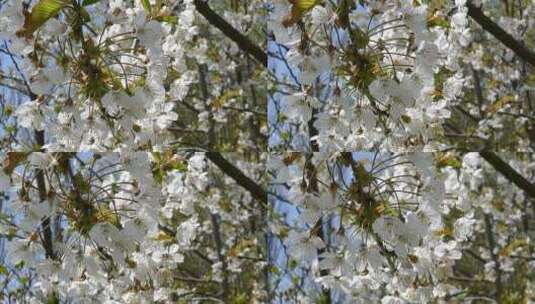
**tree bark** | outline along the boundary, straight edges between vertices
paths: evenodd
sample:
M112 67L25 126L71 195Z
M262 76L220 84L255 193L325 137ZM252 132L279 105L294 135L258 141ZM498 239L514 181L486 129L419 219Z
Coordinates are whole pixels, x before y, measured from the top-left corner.
M202 0L194 0L194 4L198 12L207 19L209 23L217 28L222 32L229 38L235 42L238 46L241 49L261 63L266 67L268 59L267 54L260 47L255 44L248 38L237 30L224 19L212 10L206 1Z
M468 15L478 23L481 27L492 35L498 40L510 49L519 57L524 61L528 63L533 67L535 67L535 53L530 50L521 42L516 40L513 36L508 33L497 24L484 14L480 7L477 7L470 2L468 2L467 5L468 11Z
M499 258L495 251L496 244L494 239L492 227L492 222L489 214L485 214L484 217L485 225L485 229L487 237L487 240L491 257L494 263L494 269L496 277L495 282L496 293L495 298L499 304L501 303L502 293L503 295L503 290L501 278L502 274Z
M45 254L47 258L54 260L56 257L53 247L52 233L51 226L51 222L49 217L43 219L41 224L42 234L42 244L45 250ZM38 188L39 196L40 203L46 203L47 199L47 192L44 174L42 169L36 169L36 179ZM44 144L44 131L35 131L34 133L35 139L41 151L43 150L41 148Z
M223 252L223 242L221 238L221 235L219 221L219 216L216 214L211 214L211 218L213 238L216 248L216 252L218 257L218 261L221 263L222 279L222 294L221 296L224 301L227 302L229 297L229 291L228 270L228 266L226 258Z
M535 198L535 185L534 185L521 175L507 163L499 157L496 153L489 151L482 151L478 153L488 162L488 163L492 165L494 169L502 174L505 178L513 183L518 187L523 190L524 190L527 195L532 198Z
M233 179L237 183L251 193L252 196L261 203L262 207L267 208L268 203L267 192L259 185L251 179L244 174L241 170L236 167L227 160L218 152L207 152L206 157L213 163L222 171Z

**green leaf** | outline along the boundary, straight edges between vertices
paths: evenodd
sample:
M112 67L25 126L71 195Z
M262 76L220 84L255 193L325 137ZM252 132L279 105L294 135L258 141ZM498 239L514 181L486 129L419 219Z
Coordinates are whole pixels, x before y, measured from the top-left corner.
M30 37L34 32L51 18L55 17L59 12L70 3L66 0L40 0L37 4L33 6L31 12L25 14L25 18L23 28L16 33L20 36Z
M435 15L433 16L427 20L427 26L430 27L441 27L447 29L451 26L450 25L446 18L440 15Z
M143 7L148 14L151 14L151 6L149 0L141 0L141 3Z
M528 76L527 77L525 81L525 85L529 87L535 87L535 72L533 72Z
M161 22L164 22L172 24L177 24L178 22L178 16L175 16L170 15L166 16L158 16L154 19Z
M276 274L280 274L280 271L278 267L273 265L269 267L268 270L271 273Z
M82 22L86 23L90 21L90 16L86 9L82 7L80 7L79 12L80 17L82 18Z
M23 277L25 276L21 277L20 277L18 281L19 281L20 284L24 285L28 283L29 282L29 278L27 277Z
M411 118L409 116L405 115L401 115L400 120L401 118L401 121L407 124L411 122Z
M54 291L53 293L48 296L47 301L46 303L49 304L58 304L60 303L59 299Z
M4 275L8 273L8 271L6 267L2 265L0 265L0 275Z
M287 27L291 26L296 23L302 18L304 14L314 8L314 6L315 6L320 3L320 0L296 0L292 2L292 6L290 14L283 21L283 25Z
M451 167L457 169L463 168L462 167L462 162L454 155L449 154L445 154L440 156L439 156L437 160L437 167L440 168L447 167Z
M250 298L249 300L246 293L239 293L232 299L231 299L230 303L235 304L245 304L250 303Z
M321 1L315 0L296 0L293 5L301 12L305 12L311 9Z
M511 94L509 94L501 97L491 104L486 110L488 113L492 113L492 114L496 113L507 105L512 103L515 102L515 96Z
M327 295L322 293L316 300L315 303L318 304L326 304L331 302L330 299L331 298Z
M88 6L96 3L100 1L101 0L85 0L82 2L82 6Z

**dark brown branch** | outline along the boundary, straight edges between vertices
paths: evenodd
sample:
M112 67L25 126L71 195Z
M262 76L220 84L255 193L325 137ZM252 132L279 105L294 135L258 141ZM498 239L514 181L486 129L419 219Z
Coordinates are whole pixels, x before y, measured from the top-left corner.
M252 196L261 203L264 208L266 208L268 204L268 200L267 193L264 189L251 179L244 174L243 172L228 161L218 152L207 152L206 157L213 163L222 171L233 179L237 183L251 193Z
M308 183L306 192L316 194L319 192L319 188L318 181L316 173L316 169L312 161L313 153L307 155L307 158L304 170L305 175ZM327 247L329 241L325 238L328 234L328 221L322 215L318 220L314 226L311 231L324 242ZM322 286L322 303L330 304L332 303L331 290L328 288ZM327 248L319 248L317 251L318 258L318 262L320 262L324 259L320 256L327 251ZM320 269L320 276L325 277L329 275L329 269Z
M468 15L473 19L485 30L494 36L498 40L514 52L518 56L524 61L528 63L533 67L535 67L535 53L530 50L522 43L516 40L513 36L508 33L497 24L484 14L480 7L476 7L476 6L469 2L467 4L468 11Z
M213 237L219 262L221 263L222 279L222 297L225 302L227 301L229 293L228 268L227 260L223 252L223 243L221 237L219 222L219 216L215 214L211 214L211 218Z
M316 115L318 115L318 109L316 108L312 108L312 111L310 120L308 121L308 125L309 139L312 152L319 152L319 146L318 141L314 139L314 141L312 138L318 135L318 131L314 125L316 119Z
M41 223L42 235L42 244L45 250L46 257L50 259L57 259L53 248L52 233L50 225L50 218L46 217ZM47 203L47 193L45 179L44 174L42 169L36 169L36 177L39 194L40 203ZM35 139L39 142L38 138ZM36 138L37 136L37 130L36 132Z
M18 88L18 87L3 83L0 83L0 86L2 86L8 89L14 90L24 95L30 96L29 95L25 89Z
M476 97L476 99L478 103L479 117L483 116L482 114L483 102L484 98L483 97L483 92L481 86L481 82L479 74L479 72L472 67L471 68L474 80L474 89ZM466 113L470 114L467 112L466 112Z
M33 93L29 84L24 74L20 68L13 54L9 49L7 42L4 42L4 45L5 49L3 52L7 54L10 58L16 70L19 74L21 78L21 80L24 84L27 90L26 94L32 101L36 99L38 96L34 93ZM34 134L37 145L41 148L40 151L43 152L45 151L40 147L44 146L45 142L44 130L38 131L36 130Z
M42 221L41 227L43 232L42 240L42 244L45 250L46 257L50 259L56 259L56 255L53 248L52 232L51 227L51 221L49 216ZM37 169L36 174L37 184L38 186L40 203L47 203L47 193L45 179L44 174L42 169ZM44 131L39 131L35 130L34 133L35 139L37 143L40 148L44 145L45 141L44 136Z
M45 151L42 147L44 146L45 142L45 137L44 130L35 130L34 132L34 136L37 144L39 147L39 151L41 152L45 152Z
M50 259L55 259L57 258L53 248L51 221L49 217L43 219L41 225L42 233L41 238L42 244L45 250L46 257ZM7 42L4 42L5 49L4 53L7 53L20 76L27 90L27 96L29 96L32 101L36 99L37 95L33 93L27 80L24 74L20 68L12 52L9 50ZM47 203L47 192L44 174L42 169L36 169L36 177L39 194L40 203ZM42 148L45 144L45 137L44 130L34 130L34 137L39 149L39 151L44 152Z
M526 194L532 198L535 198L535 186L521 175L507 163L504 161L497 155L493 152L487 151L482 151L478 153L489 163L493 166L495 170L499 172L510 181L518 187L526 192Z
M495 280L496 295L496 299L500 304L503 291L501 279L502 275L499 258L495 251L496 244L494 239L491 219L489 213L484 215L485 224L485 228L489 250L491 257L494 263L494 269L496 277Z
M209 23L217 28L225 34L225 35L236 43L240 49L244 51L251 56L267 67L267 55L260 47L255 44L248 38L237 30L224 19L221 17L210 8L206 1L202 0L194 0L194 4L198 12L207 19Z
M527 195L531 198L535 198L535 185L534 185L520 174L506 162L495 153L487 150L482 150L484 151L479 151L480 156L484 158L495 170L499 172L508 180L514 184L521 189L525 191ZM460 112L464 114L475 122L478 122L478 120L467 112ZM453 129L456 134L461 132L457 129ZM535 207L535 203L533 206Z
M319 132L314 125L317 118L316 116L319 114L319 109L312 107L312 111L310 120L308 122L308 126L309 140L312 153L313 152L319 152L319 144L317 140L313 140L312 138L320 134L319 133ZM316 82L316 88L319 84L319 79L317 79Z

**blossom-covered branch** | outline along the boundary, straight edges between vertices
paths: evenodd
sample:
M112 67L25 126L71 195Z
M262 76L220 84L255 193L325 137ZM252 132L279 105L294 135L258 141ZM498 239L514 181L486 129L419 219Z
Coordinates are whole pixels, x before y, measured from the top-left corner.
M492 165L494 169L502 174L506 178L518 187L524 191L527 195L533 199L535 199L535 185L529 181L520 174L506 162L495 153L491 151L481 151L480 154L488 163Z
M502 43L513 51L519 58L528 63L535 69L535 52L529 49L526 45L521 42L517 40L510 34L484 14L481 8L476 6L470 1L466 3L468 10L468 15L476 21L482 28L490 33L497 39Z
M243 172L227 160L218 152L207 152L206 157L212 162L220 168L223 172L229 176L241 186L245 189L250 192L253 197L261 203L264 208L268 207L267 206L268 202L267 192L263 188L250 178L246 176Z
M238 31L224 19L212 10L208 4L206 0L194 0L195 6L198 12L206 18L210 23L221 31L229 38L235 42L238 46L238 47L261 63L263 65L267 68L267 62L268 60L267 53L263 51L260 47L255 44L248 38L244 35Z

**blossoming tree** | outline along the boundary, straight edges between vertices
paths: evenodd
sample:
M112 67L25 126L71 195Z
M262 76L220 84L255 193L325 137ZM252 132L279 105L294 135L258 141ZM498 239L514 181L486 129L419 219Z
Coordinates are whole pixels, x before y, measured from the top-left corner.
M220 154L155 152L113 153L72 153L10 152L5 157L3 172L3 189L8 203L2 217L2 231L7 240L7 257L3 272L7 275L25 270L24 275L9 283L16 290L24 289L28 292L13 300L19 301L46 301L56 303L100 302L104 303L181 302L196 302L209 301L243 303L251 301L261 301L266 298L265 280L256 280L265 277L264 226L266 208L264 200L256 199L216 166L210 164L209 159L223 159ZM244 171L261 180L261 167L241 162ZM238 160L240 156L236 154L224 156ZM259 158L254 163L262 165Z
M270 230L275 238L276 256L273 271L280 279L275 281L274 297L283 301L330 303L364 303L375 302L390 303L469 302L486 301L504 303L529 302L533 297L533 247L530 241L533 236L533 197L512 184L477 153L349 153L306 153L292 152L271 157L269 168L276 209L270 218ZM523 167L524 162L533 162L532 154L523 154L517 157L508 157L512 171L527 176L533 176L533 166Z
M239 303L266 301L265 215L267 211L267 197L262 186L265 143L265 90L263 86L265 58L261 52L264 10L258 1L228 1L215 4L202 1L68 1L46 0L27 2L14 0L0 2L0 30L2 38L2 126L1 175L3 259L1 271L4 301L20 302L78 303L85 302L112 303L226 302Z
M532 177L533 71L535 65L533 3L529 1L337 1L273 1L268 21L269 68L273 75L268 109L270 148L278 153L271 155L269 170L275 210L270 218L270 229L274 236L274 297L282 302L351 303L379 303L479 302L522 303L533 301L533 277L532 230L534 186Z
M530 303L535 301L533 251L535 207L533 99L535 58L535 5L532 1L444 0L113 0L0 0L0 158L3 164L0 173L0 274L3 301L20 303L460 303Z

